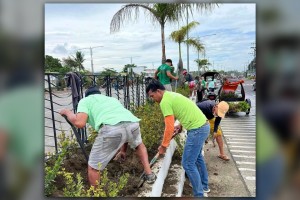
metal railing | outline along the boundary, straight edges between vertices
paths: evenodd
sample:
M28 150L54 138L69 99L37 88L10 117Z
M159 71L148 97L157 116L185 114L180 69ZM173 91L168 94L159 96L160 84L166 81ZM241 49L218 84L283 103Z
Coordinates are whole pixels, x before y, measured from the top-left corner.
M58 153L58 133L64 131L71 131L71 128L59 113L60 109L67 108L75 113L76 109L73 102L71 88L66 86L65 74L53 73L45 73L45 89L44 87L45 95L45 147L49 148L44 152L53 152ZM123 104L126 109L133 110L137 107L146 104L146 86L148 82L143 76L136 77L126 76L114 76L116 77L93 75L81 75L81 81L79 93L80 99L84 97L84 93L87 88L93 85L99 86L99 89L102 95L113 97L119 100ZM82 141L87 144L87 137L88 139L87 127L78 130Z

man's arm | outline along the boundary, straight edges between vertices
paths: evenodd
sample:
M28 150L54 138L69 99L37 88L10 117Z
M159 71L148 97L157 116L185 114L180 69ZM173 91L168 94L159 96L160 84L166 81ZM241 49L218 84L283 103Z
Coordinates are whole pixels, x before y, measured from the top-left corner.
M221 121L221 117L216 117L214 124L214 133L217 133L218 128Z
M88 115L87 114L82 112L75 114L70 110L66 109L64 109L60 111L61 116L62 115L66 115L66 116L70 122L78 128L83 128L86 124L88 117Z
M178 80L178 77L173 76L170 71L167 71L166 73L169 78L176 80Z
M162 143L159 148L159 152L160 154L164 154L166 150L166 149L169 145L174 132L174 121L175 123L174 115L168 115L170 116L166 116L164 122L165 120L165 126L164 135Z

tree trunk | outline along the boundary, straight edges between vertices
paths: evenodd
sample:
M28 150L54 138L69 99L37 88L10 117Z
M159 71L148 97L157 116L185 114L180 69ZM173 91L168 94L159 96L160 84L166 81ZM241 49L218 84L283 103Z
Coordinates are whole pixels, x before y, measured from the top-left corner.
M165 46L165 42L164 27L164 23L161 23L161 34L162 48L162 64L164 64L166 59Z
M184 76L182 74L183 68L183 64L181 54L181 43L179 43L179 56L178 69L178 73L179 77L178 84L179 86L183 86L184 84Z

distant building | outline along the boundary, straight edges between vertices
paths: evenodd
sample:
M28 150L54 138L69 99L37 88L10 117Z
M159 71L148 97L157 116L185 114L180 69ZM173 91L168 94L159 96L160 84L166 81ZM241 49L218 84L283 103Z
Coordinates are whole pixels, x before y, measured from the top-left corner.
M145 69L144 72L145 77L154 77L154 76L156 69Z

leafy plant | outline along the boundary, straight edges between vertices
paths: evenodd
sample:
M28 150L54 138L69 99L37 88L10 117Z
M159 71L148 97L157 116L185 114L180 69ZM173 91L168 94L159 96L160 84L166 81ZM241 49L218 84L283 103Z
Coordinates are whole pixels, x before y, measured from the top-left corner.
M101 174L101 180L100 185L98 181L96 186L91 186L87 189L84 188L82 180L80 173L77 173L75 179L74 173L70 173L65 171L65 169L64 169L58 173L64 177L66 187L63 190L64 197L117 197L119 193L126 185L128 180L129 174L127 173L123 174L119 179L118 181L113 181L108 178L108 173L106 168ZM99 167L100 169L100 164Z
M226 100L239 98L239 96L233 92L227 92L229 93L222 92L220 96L220 100L225 100L226 102Z
M182 94L184 96L189 97L189 95L190 91L188 86L187 85L183 85L185 86L179 87L177 88L176 92Z
M53 166L47 166L47 163L45 163L45 195L47 196L51 195L56 188L54 184L55 182L54 180L58 174L64 159L67 153L67 149L70 145L71 143L69 139L66 136L64 132L63 132L57 137L60 139L58 144L59 150L60 148L60 153L59 153L57 158L56 158Z
M231 102L227 103L229 104L229 112L246 112L250 107L250 106L247 102L243 101L241 102Z
M142 106L139 107L134 110L134 115L141 119L140 124L141 133L143 142L144 143L146 147L151 149L156 147L158 146L163 135L164 125L164 120L159 104L155 103L148 102L146 105Z

